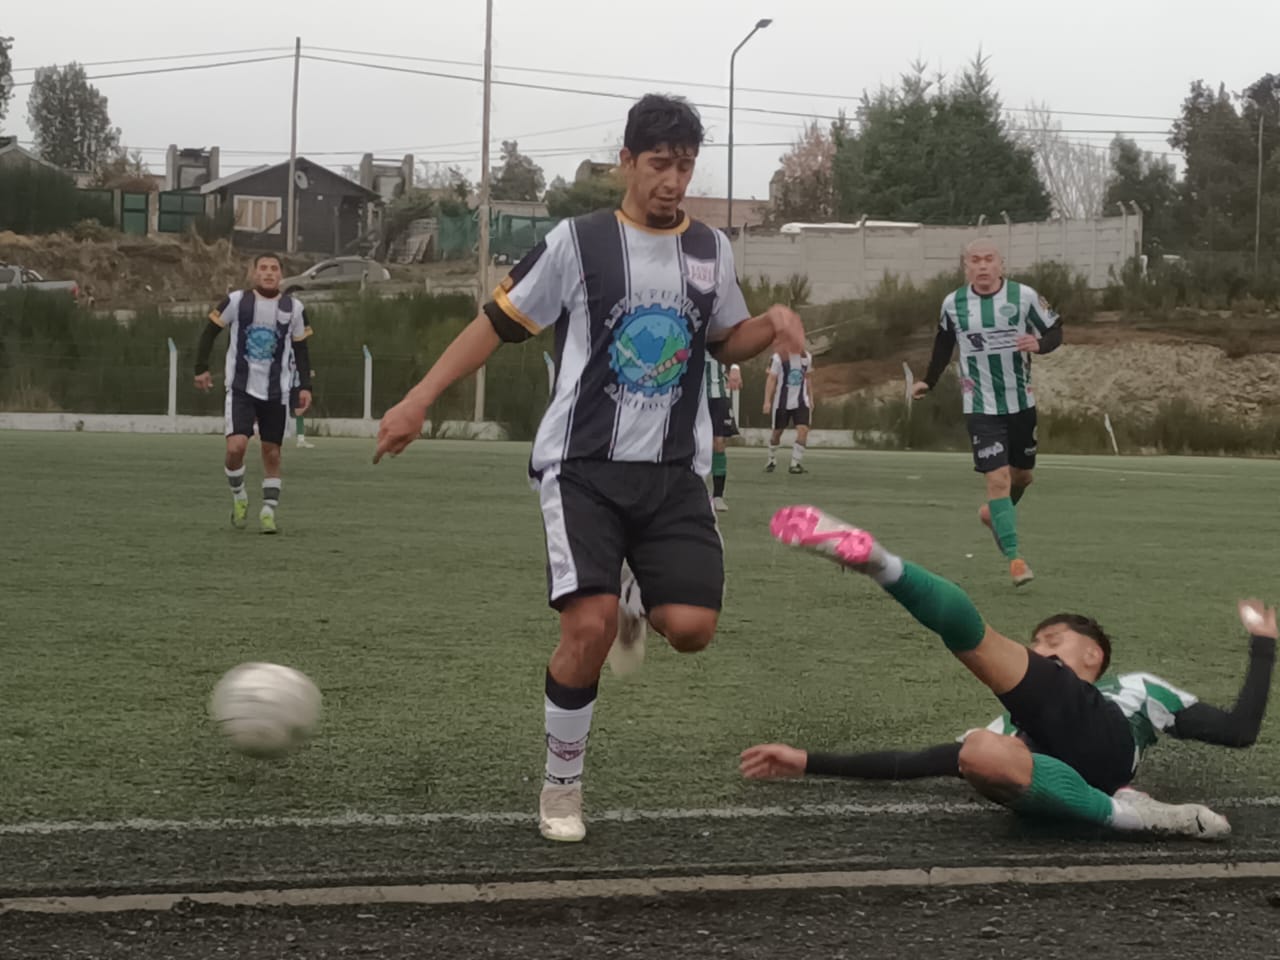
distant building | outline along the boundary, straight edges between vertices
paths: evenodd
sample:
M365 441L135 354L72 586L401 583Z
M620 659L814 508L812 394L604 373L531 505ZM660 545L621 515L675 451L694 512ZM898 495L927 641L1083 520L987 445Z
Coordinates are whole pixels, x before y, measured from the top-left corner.
M303 157L297 157L295 172L297 251L337 255L350 252L367 233L382 206L382 199L377 193ZM230 205L234 212L233 244L260 250L285 251L287 244L289 162L283 162L251 168L208 182L195 189L203 196L215 196L218 208Z
M415 165L413 155L408 154L398 161L376 159L372 153L367 153L362 156L358 174L358 181L360 185L377 194L387 203L402 195L413 186Z
M20 145L16 137L0 137L0 167L14 168L19 166L30 167L42 167L72 176L74 175L43 159L36 153Z
M217 146L210 148L180 148L171 143L166 152L166 165L163 189L171 191L192 189L218 179L220 175L220 150Z

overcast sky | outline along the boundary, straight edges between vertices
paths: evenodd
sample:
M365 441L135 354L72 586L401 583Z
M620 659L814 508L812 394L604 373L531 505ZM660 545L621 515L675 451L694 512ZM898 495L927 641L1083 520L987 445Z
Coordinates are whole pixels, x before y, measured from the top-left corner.
M1267 71L1280 71L1280 4L1272 0L1080 0L1064 5L1034 0L851 2L844 0L650 0L644 3L592 3L570 0L494 0L494 80L634 96L652 90L682 93L703 106L710 139L699 166L693 192L723 196L726 190L727 88L730 53L759 17L773 17L773 25L757 34L737 57L735 195L764 197L779 156L807 116L832 116L866 89L893 81L915 58L952 72L983 48L1006 108L1044 101L1060 115L1069 137L1104 147L1114 129L1129 131L1147 149L1168 151L1163 132L1195 78L1239 90ZM71 0L7 3L0 33L14 36L15 84L31 80L36 66L281 47L286 56L301 35L304 54L479 78L484 38L484 0L384 0L368 4L323 0L230 0L204 7ZM480 169L481 85L470 81L302 60L298 152L338 169L367 152L458 164L475 176ZM127 145L141 149L155 171L162 172L166 145L222 147L224 173L288 155L292 63L289 59L212 69L95 80ZM494 86L492 141L515 138L552 176L569 175L583 158L615 156L628 101L594 95ZM270 51L167 62L91 66L89 76L276 54ZM2 129L28 140L26 87L18 86ZM1131 114L1161 119L1116 119L1095 114ZM802 92L805 96L752 92L748 88ZM394 60L389 55L458 63Z

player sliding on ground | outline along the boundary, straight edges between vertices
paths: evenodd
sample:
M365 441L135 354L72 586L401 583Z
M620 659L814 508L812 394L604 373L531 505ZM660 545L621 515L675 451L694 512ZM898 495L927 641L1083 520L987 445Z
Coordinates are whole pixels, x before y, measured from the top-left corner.
M1231 832L1227 819L1203 806L1164 804L1130 787L1138 762L1160 733L1236 748L1254 743L1265 712L1275 655L1277 631L1276 612L1253 601L1240 602L1240 616L1251 638L1247 673L1235 707L1230 712L1206 704L1149 673L1132 673L1101 681L1110 659L1111 641L1094 620L1069 613L1048 618L1036 628L1031 649L992 630L960 587L888 552L870 535L810 506L782 508L773 518L770 531L780 542L814 551L875 580L923 625L938 634L951 652L996 695L1008 712L984 730L969 731L960 741L915 752L891 751L850 755L814 754L782 744L755 745L742 753L741 770L749 778L821 775L890 780L960 776L985 797L1024 815L1083 821L1119 830L1218 839Z

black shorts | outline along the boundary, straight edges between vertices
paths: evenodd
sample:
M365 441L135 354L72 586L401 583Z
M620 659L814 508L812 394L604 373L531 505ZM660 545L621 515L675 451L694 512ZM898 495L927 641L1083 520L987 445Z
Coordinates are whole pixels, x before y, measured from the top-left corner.
M971 438L975 470L985 474L1004 467L1031 470L1035 468L1037 451L1037 410L1033 407L1013 414L968 414L965 421Z
M300 407L300 387L293 386L290 391L288 412L291 414Z
M685 465L591 460L572 460L544 472L539 485L548 557L547 567L549 603L559 611L574 597L620 593L621 568L625 558L634 574L646 609L672 603L720 610L724 584L723 547L705 485L695 472Z
M808 427L810 423L810 410L808 406L801 406L793 409L778 408L774 411L773 422L773 429L778 432L785 429L790 425L797 427Z
M731 401L727 398L708 398L708 406L712 422L713 436L717 438L727 438L738 436L739 432L733 419Z
M261 400L239 390L231 390L226 393L225 410L225 436L240 435L252 437L256 421L261 442L265 443L282 444L287 421L287 408L283 399Z
M1135 745L1131 728L1120 707L1103 696L1094 685L1082 680L1069 668L1057 661L1031 652L1027 674L1014 689L999 697L1019 731L1019 736L1033 752L1051 756L1072 767L1091 785L1109 795L1131 782L1136 763Z

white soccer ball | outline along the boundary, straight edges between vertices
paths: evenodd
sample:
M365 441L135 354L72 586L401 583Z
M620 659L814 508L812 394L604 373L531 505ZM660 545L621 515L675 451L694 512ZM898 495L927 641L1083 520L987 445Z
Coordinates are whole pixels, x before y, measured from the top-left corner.
M220 731L237 751L252 757L267 758L279 757L294 751L308 739L318 722L321 703L321 692L306 675L292 668L276 664L252 662L242 664L227 672L214 687L210 703L210 714Z

